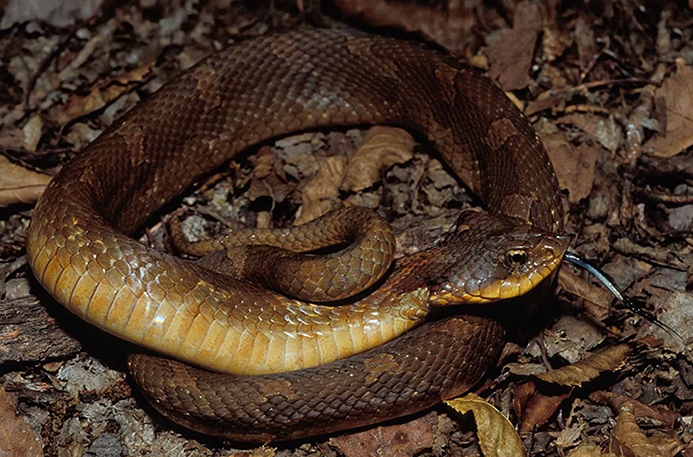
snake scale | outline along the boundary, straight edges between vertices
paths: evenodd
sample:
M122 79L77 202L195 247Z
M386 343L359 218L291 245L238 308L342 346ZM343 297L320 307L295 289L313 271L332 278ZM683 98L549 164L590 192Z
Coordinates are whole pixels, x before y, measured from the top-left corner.
M233 372L240 367L225 369L228 362L275 350L273 338L292 325L298 333L315 325L320 336L341 326L327 322L325 312L240 281L229 283L218 274L143 245L131 237L153 213L204 176L251 145L289 133L328 126L383 124L401 126L421 132L437 149L445 162L486 204L490 215L528 222L550 232L561 232L563 215L561 198L551 163L533 128L501 90L476 71L439 51L419 43L367 34L346 27L327 30L302 30L244 41L216 54L187 71L116 122L56 175L37 204L27 239L27 257L39 282L69 311L111 333L165 355L214 370ZM256 376L214 373L163 357L140 354L129 356L129 369L156 409L175 421L203 433L243 441L287 440L367 425L419 411L471 388L481 377L504 343L504 330L494 319L476 316L457 316L428 323L363 353L317 366L281 373L258 371ZM281 307L295 313L281 319L273 317ZM360 318L330 310L341 320ZM283 348L295 343L292 335L282 341ZM236 358L228 348L247 351ZM246 338L251 325L255 340Z

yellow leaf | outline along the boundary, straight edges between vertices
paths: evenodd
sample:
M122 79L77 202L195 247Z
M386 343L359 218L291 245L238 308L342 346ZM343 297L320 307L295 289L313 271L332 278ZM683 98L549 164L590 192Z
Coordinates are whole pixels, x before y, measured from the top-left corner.
M42 193L51 178L50 176L32 171L10 162L6 157L0 155L0 208L19 203L34 203Z
M634 457L672 457L678 454L685 446L675 437L675 433L671 433L672 437L657 433L646 434L639 426L636 421L636 417L633 413L633 405L627 403L622 406L612 433L612 447L619 449L621 455L631 455Z
M356 192L370 187L379 180L381 172L396 164L406 162L412 158L412 152L415 142L412 136L407 132L401 129L390 127L375 126L368 131L360 148L356 152L349 163L341 189L348 191Z
M576 387L592 380L605 371L616 371L624 366L631 351L631 347L622 343L621 345L610 347L573 364L538 375L537 377L543 381L566 386Z
M465 414L470 411L473 413L476 425L479 444L485 457L526 457L526 452L519 436L515 429L508 419L493 406L475 394L470 393L462 397L444 402L461 414Z
M346 156L336 155L319 160L319 168L317 174L306 185L303 190L302 199L302 206L294 225L300 225L310 221L338 207L336 198L339 194L339 186L344 176L346 165Z

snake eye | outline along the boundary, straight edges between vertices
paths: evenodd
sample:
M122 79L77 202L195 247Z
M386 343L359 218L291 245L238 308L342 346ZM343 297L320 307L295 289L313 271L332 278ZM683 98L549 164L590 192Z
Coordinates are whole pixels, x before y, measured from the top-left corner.
M526 262L528 258L528 254L525 250L515 249L507 252L506 257L509 263L514 266L518 266L522 265Z

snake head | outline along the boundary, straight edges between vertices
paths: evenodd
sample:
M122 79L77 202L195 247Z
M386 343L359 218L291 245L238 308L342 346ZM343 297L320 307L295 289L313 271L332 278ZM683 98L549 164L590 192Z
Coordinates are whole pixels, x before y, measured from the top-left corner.
M570 242L570 237L547 232L524 222L512 221L473 211L464 211L458 220L454 230L434 251L438 251L435 260L436 279L429 281L431 293L430 305L451 305L494 302L498 300L512 298L525 294L551 275L560 264Z

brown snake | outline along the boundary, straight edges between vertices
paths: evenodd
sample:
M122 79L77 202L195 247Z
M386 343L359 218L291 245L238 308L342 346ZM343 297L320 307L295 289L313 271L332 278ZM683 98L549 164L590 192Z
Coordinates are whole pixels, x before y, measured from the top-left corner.
M321 307L300 302L240 281L236 281L142 245L129 237L158 209L202 177L249 146L288 133L330 125L387 124L407 127L423 133L437 148L445 162L487 204L490 214L521 220L555 233L563 229L561 199L552 166L532 127L499 88L462 63L420 44L368 35L350 29L306 30L243 42L217 54L188 71L115 123L53 179L36 207L27 241L28 259L38 280L57 300L75 314L109 332L164 354L217 371L261 373L296 368L271 354L300 351L295 334L306 332L323 339L331 363L286 373L232 376L213 373L160 357L134 355L129 358L130 371L156 409L177 422L204 433L244 441L286 440L361 426L419 411L463 392L478 381L503 344L503 328L491 318L459 316L428 323L376 348L338 361L344 355L338 332L358 333L349 340L390 340L404 324L377 308ZM372 323L372 315L384 321L369 334L356 325ZM265 357L265 367L248 369L248 358Z

